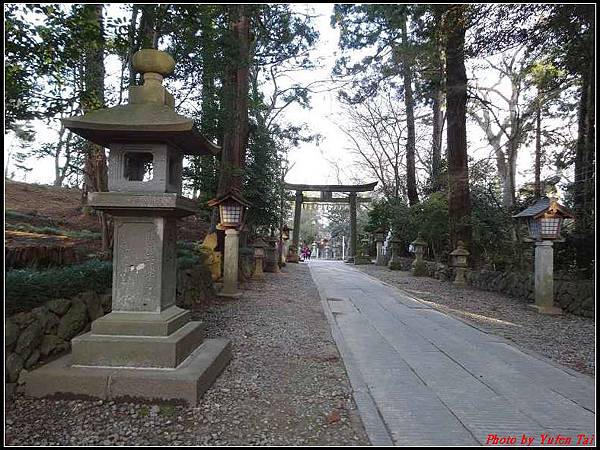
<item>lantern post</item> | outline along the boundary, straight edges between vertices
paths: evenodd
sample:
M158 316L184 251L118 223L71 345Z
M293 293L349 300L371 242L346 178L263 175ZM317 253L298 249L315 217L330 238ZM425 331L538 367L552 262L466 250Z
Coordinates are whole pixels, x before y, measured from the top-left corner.
M565 218L574 218L573 214L565 207L559 204L555 198L542 197L534 204L513 217L526 220L529 233L529 241L535 242L535 304L530 306L542 314L557 315L562 314L562 310L554 305L553 266L553 242L562 242L563 240L560 235L562 224Z
M238 288L239 260L239 230L243 223L244 209L250 206L248 202L242 198L240 194L232 191L222 196L208 202L208 206L219 206L220 218L219 228L225 229L225 236L223 260L223 286L221 290L217 295L221 297L239 298L242 294Z

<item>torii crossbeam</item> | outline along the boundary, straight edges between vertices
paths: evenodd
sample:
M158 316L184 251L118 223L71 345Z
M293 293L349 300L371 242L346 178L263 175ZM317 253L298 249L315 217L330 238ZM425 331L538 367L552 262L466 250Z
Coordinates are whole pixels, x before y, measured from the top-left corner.
M370 201L367 199L357 197L357 193L373 191L377 184L376 182L366 184L358 185L317 185L284 183L285 190L286 189L295 191L295 210L292 242L287 260L290 262L297 262L298 258L297 251L299 243L299 239L301 212L302 203L348 203L350 206L350 237L348 257L348 261L352 262L355 256L357 235L356 224L356 211L358 202ZM303 191L312 192L321 192L320 198L312 197L304 197ZM331 194L335 192L348 193L348 197L344 198L334 198Z

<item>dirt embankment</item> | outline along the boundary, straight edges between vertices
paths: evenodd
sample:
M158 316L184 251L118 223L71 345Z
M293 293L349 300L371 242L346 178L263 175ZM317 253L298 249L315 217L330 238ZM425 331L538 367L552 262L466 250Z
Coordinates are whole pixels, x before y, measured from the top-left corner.
M100 225L98 217L94 211L84 206L82 191L78 189L26 183L5 180L5 251L8 262L7 267L21 267L33 265L66 264L78 261L100 250ZM205 237L209 224L194 215L180 220L178 230L178 240L199 241Z

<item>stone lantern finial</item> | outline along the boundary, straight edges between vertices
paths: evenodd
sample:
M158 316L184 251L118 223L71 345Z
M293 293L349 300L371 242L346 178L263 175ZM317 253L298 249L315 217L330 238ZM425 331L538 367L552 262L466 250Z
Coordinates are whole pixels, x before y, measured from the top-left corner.
M175 61L168 53L153 49L142 49L135 53L132 59L133 67L135 71L143 74L144 84L141 86L131 86L129 92L129 104L157 103L174 107L174 97L162 86L162 80L174 71Z

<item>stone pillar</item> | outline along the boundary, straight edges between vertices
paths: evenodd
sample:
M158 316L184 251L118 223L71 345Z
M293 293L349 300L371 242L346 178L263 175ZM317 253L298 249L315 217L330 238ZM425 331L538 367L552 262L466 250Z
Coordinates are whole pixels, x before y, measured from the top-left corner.
M293 263L298 263L299 259L298 254L299 241L300 227L301 215L301 211L303 196L301 191L296 191L295 198L295 205L294 220L292 236L292 241L289 247L287 261Z
M384 266L385 264L385 257L383 253L383 242L381 241L377 241L376 244L376 265L379 266Z
M553 270L553 242L549 240L544 240L535 242L535 304L530 306L541 313L553 315L558 315L562 314L562 310L554 305Z
M225 229L224 254L223 283L223 287L217 296L234 297L239 297L243 294L238 289L239 257L239 231L234 229Z
M353 262L356 255L357 233L357 195L354 191L349 194L350 216L350 239L349 246L347 262Z

